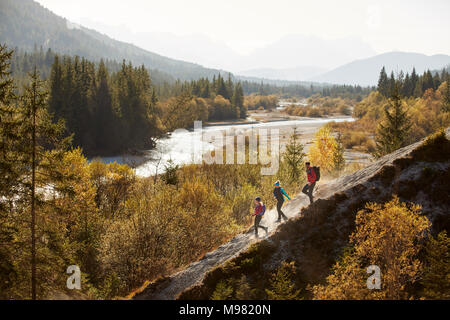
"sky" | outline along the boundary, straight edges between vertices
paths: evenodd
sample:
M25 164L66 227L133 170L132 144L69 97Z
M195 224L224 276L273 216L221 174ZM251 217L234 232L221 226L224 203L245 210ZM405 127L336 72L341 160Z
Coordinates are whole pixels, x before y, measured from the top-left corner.
M448 16L450 9L450 0L379 0L375 1L353 0L270 0L157 0L36 0L57 14L75 23L90 21L105 25L129 29L134 32L166 32L181 35L203 34L215 41L224 43L240 54L247 54L290 34L314 35L326 39L334 39L346 37L358 37L372 46L377 53L396 51L418 52L430 55L435 54L450 54L450 20Z

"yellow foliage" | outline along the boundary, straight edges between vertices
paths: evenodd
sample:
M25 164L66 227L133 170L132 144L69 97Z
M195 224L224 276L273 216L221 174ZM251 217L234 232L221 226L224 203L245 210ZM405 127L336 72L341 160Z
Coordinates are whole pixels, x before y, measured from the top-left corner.
M406 287L416 282L420 274L421 264L418 258L418 254L421 249L421 243L427 235L431 224L426 217L420 215L420 206L401 203L398 198L394 196L393 200L383 205L377 204L367 204L366 209L358 212L356 220L356 230L350 237L350 242L353 248L347 251L334 267L331 274L327 279L327 284L313 287L314 299L411 299ZM366 280L370 276L364 272L369 265L377 265L381 270L381 290L369 290L366 285Z
M313 166L321 166L321 171L325 173L329 173L334 170L336 153L338 146L335 138L332 136L331 131L328 126L324 126L317 132L314 139L313 144L310 148L308 153L309 159Z

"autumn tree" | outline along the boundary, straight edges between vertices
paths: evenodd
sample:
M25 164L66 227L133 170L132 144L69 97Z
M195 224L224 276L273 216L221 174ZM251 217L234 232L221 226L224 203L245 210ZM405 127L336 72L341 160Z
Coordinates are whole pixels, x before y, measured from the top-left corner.
M336 138L332 134L330 129L328 126L324 126L316 133L314 138L313 143L309 150L309 159L313 166L320 166L322 171L328 173L332 173L341 168L342 164L342 156L343 150L341 146L337 143Z
M332 273L327 279L327 284L315 286L313 290L315 299L407 299L411 298L408 288L413 284L417 282L420 276L421 266L419 255L421 248L419 244L426 239L431 225L427 218L420 214L421 209L419 205L401 203L395 196L391 201L382 205L374 203L367 204L365 209L358 212L356 219L356 229L350 237L350 247L332 269ZM381 290L369 290L366 285L367 275L366 270L371 264L379 267L381 271Z
M443 93L442 110L444 112L450 112L450 77L448 77L446 81L446 83L445 88Z
M338 132L336 140L336 147L334 153L334 169L337 175L339 175L342 171L344 169L345 165L344 151L345 151L342 140L342 133Z

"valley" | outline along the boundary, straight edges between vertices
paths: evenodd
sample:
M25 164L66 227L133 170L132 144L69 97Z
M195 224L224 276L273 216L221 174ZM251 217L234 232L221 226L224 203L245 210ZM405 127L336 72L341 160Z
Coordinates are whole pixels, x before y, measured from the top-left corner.
M406 307L422 300L449 300L450 250L450 48L447 41L449 1L436 1L432 5L415 0L404 3L381 0L375 4L364 1L237 1L168 1L0 0L0 300L132 300L126 304L135 308L142 299L147 312L165 308L165 316L215 316L218 311L241 313L242 300L257 301L278 319L281 311L304 310L305 300L408 300ZM111 310L123 305L111 301Z

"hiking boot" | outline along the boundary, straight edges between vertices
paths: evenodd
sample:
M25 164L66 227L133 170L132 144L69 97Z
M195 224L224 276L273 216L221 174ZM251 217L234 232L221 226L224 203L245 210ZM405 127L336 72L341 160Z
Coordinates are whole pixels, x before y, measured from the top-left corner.
M280 223L281 221L281 219L278 219L274 222L276 223Z

